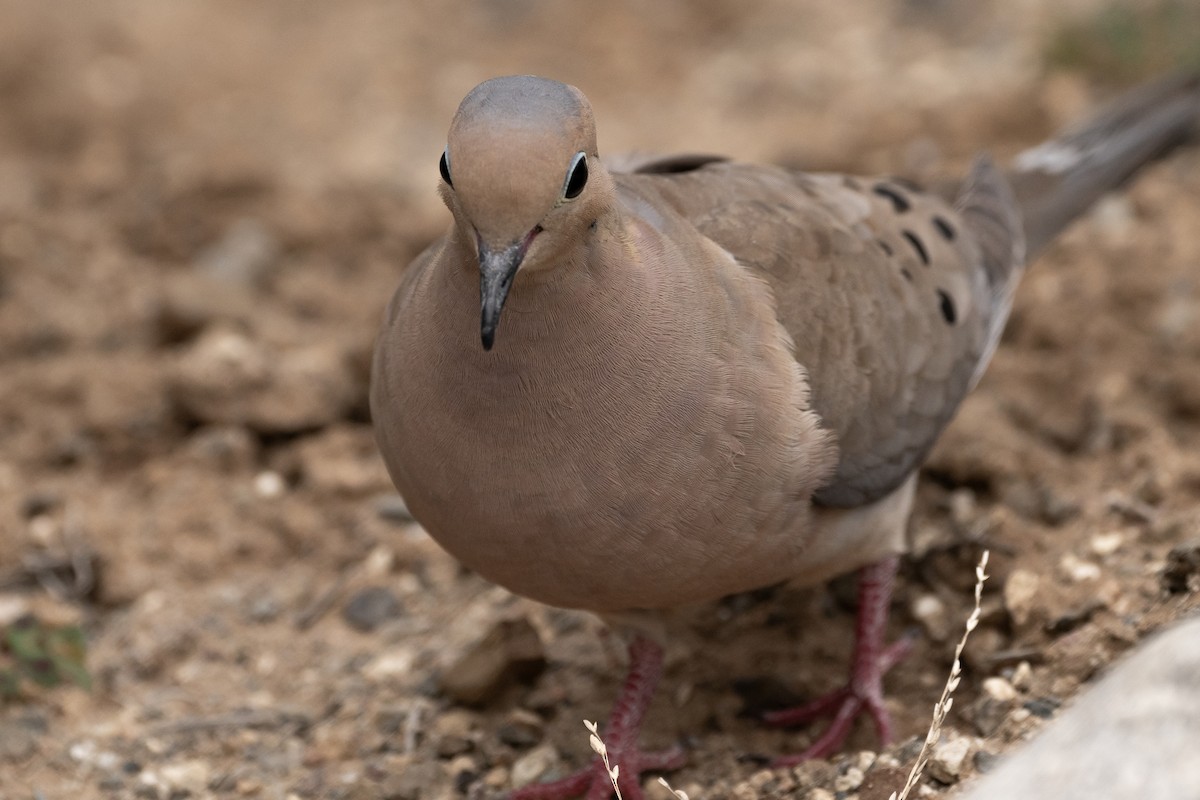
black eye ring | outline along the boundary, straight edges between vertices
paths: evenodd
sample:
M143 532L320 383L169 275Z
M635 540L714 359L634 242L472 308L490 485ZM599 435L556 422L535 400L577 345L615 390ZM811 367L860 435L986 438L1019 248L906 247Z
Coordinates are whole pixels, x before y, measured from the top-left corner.
M447 185L453 188L450 172L448 152L448 148L443 151L439 161L439 170L441 177Z
M564 199L573 199L579 196L585 187L588 179L588 167L585 153L581 151L574 157L564 185L563 195Z

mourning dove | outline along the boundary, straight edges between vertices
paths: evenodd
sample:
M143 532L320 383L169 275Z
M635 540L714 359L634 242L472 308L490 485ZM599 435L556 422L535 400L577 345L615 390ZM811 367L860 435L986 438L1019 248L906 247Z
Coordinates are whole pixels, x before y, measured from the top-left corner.
M638 772L678 766L682 752L644 753L635 745L638 727L661 672L662 650L647 621L652 613L788 580L813 583L860 568L860 599L851 679L846 688L807 707L774 715L776 723L833 715L832 727L796 759L836 752L860 711L868 710L885 742L891 732L882 698L882 674L903 655L908 643L884 644L886 613L920 464L984 369L998 341L1026 260L1097 197L1192 130L1200 110L1200 81L1185 75L1136 90L1090 122L1019 156L1011 182L984 156L976 160L953 204L894 180L821 174L700 157L658 159L626 174L609 171L600 157L591 107L579 89L551 80L523 76L492 79L471 90L456 112L440 162L441 196L455 219L448 233L412 262L386 312L374 359L371 405L381 450L393 480L417 520L458 560L511 591L551 605L595 611L632 633L630 675L604 735L626 799L640 798ZM602 768L595 765L565 780L517 791L514 798L605 797L612 789Z

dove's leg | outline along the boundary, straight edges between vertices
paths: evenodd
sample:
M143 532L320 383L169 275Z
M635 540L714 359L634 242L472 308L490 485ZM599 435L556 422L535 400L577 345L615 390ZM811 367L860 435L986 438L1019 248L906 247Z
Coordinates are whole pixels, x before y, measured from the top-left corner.
M618 783L624 800L642 800L639 776L644 772L670 770L681 767L685 760L684 751L678 745L662 752L646 753L637 748L637 739L643 719L662 674L663 658L662 647L647 638L638 635L629 646L630 666L623 688L612 710L609 721L602 734L610 765L619 768ZM586 794L587 800L607 800L613 793L612 784L601 759L597 758L590 766L558 781L530 786L514 791L508 800L561 800Z
M853 659L849 684L802 707L772 712L766 715L766 721L771 725L790 726L804 723L819 717L833 717L832 721L824 733L803 752L776 760L775 766L791 766L808 759L827 757L840 749L851 730L855 718L864 711L870 714L882 745L891 739L890 717L884 704L882 682L884 674L907 654L911 647L911 639L902 639L888 646L883 645L891 594L899 559L892 557L859 570L858 605Z

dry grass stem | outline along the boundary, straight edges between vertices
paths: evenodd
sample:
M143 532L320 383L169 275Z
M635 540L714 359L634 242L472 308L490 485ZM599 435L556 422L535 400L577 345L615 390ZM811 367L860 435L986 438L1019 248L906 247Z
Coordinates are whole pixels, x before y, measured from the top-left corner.
M957 645L949 677L938 702L934 708L932 721L921 750L901 792L891 794L888 800L906 800L920 778L929 759L932 747L937 742L944 722L953 704L952 694L958 686L961 678L961 656L968 638L972 631L977 627L981 613L981 598L984 583L987 579L986 568L990 553L985 549L976 568L976 580L974 594L974 607L966 622L964 633Z

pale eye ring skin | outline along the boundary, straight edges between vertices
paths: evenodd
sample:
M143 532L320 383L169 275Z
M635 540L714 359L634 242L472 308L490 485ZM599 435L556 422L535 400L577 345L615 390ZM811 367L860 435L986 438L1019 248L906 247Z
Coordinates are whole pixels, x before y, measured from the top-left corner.
M451 188L453 188L453 183L451 178L448 146L443 152L439 160L439 170L442 180Z
M573 158L564 183L563 198L567 200L574 199L580 195L585 187L588 179L588 170L586 154L580 150Z

